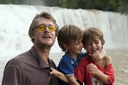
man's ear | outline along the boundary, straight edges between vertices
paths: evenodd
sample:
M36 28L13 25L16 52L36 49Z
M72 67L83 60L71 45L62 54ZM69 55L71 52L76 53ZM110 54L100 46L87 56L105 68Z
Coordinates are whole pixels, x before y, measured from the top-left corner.
M64 43L64 45L63 43L64 48L68 49L69 47L69 45Z
M34 36L35 34L34 30L31 34L31 38L34 39L36 37Z

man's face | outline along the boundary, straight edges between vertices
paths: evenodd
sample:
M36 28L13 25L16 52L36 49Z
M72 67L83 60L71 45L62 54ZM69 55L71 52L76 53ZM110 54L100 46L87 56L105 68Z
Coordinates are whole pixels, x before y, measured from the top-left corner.
M47 46L51 47L54 43L56 37L55 32L56 31L49 31L48 27L45 27L47 28L43 31L38 31L36 28L32 37L34 40L34 45L40 46L44 45L42 46ZM36 21L35 26L43 25L48 26L55 26L53 22L49 19L45 18L41 17L43 18L39 18L35 21L35 23Z

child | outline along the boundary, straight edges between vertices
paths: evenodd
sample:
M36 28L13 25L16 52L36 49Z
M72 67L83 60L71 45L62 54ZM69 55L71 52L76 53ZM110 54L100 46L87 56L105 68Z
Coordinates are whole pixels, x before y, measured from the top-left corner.
M80 59L84 56L85 56L85 53L81 53L83 46L83 42L82 44L83 38L83 31L79 28L77 26L71 25L66 25L60 29L58 36L58 43L60 47L62 50L63 52L64 50L65 54L61 59L57 68L57 70L65 74L68 80L71 85L78 85L78 83L75 78L74 75L74 69L77 65ZM100 54L96 53L93 55L92 55L94 60L96 60L100 58L102 58L102 57L103 56L107 53L105 51L101 52L101 56L102 55L101 57ZM69 85L69 84L64 82L60 80L59 83L60 81L60 85Z
M76 78L82 83L83 83L84 81L85 85L114 85L114 70L112 66L112 61L110 57L109 56L105 56L101 59L97 61L92 60L92 57L88 55L87 56L82 58L79 63L77 67L74 69L75 73L74 73ZM101 52L104 44L105 42L103 37L103 33L99 30L96 28L91 27L86 29L85 28L83 42L84 43L84 47L87 51L87 54L92 53L90 54L94 54L96 52Z

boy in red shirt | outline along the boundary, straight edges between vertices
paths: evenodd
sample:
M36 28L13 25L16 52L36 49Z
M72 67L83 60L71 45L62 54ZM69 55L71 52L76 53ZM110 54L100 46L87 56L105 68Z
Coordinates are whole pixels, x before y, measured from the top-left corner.
M103 38L103 34L100 30L96 28L91 27L84 30L84 36L83 40L84 48L87 50L87 56L82 58L79 62L78 66L74 69L74 73L76 78L82 83L83 83L84 81L85 85L114 85L114 70L112 66L112 62L111 57L107 56L105 56L101 59L96 61L93 60L91 56L88 55L89 54L94 54L95 52L99 52L99 54L102 50L103 46L105 42L105 40Z

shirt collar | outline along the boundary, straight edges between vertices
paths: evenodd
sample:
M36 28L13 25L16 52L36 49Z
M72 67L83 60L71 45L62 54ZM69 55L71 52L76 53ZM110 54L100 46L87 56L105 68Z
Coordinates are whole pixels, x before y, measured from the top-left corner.
M77 59L77 61L74 61L76 60L72 57L71 56L67 51L66 53L74 63L80 62L79 61L84 55L85 57L85 53L82 53L78 54Z
M31 51L34 56L34 58L35 56L37 60L40 67L41 68L50 68L50 67L43 59L38 52L34 46L33 46L30 51ZM48 57L48 61L50 65L50 61Z

